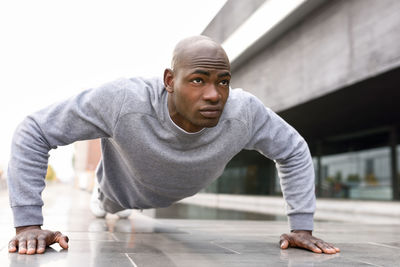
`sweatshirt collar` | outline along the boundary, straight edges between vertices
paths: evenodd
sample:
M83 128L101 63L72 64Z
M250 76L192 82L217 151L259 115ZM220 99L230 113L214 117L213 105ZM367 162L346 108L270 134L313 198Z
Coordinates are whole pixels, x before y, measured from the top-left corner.
M186 131L174 123L170 116L168 108L168 100L167 102L168 96L168 92L164 89L163 103L164 117L164 121L168 128L173 131L173 132L179 136L188 137L194 137L199 136L206 132L207 128L204 128L197 132L192 133Z

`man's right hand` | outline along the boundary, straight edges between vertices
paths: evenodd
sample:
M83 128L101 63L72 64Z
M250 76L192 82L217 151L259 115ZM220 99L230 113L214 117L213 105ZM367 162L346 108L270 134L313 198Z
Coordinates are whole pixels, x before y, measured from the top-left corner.
M68 244L69 238L57 231L55 232L47 230L42 230L40 226L25 226L21 227L16 227L16 236L9 242L8 249L9 253L13 253L17 251L18 248L18 254L29 254L29 255L37 253L40 254L45 252L46 247L58 242L60 246L65 249L68 249Z

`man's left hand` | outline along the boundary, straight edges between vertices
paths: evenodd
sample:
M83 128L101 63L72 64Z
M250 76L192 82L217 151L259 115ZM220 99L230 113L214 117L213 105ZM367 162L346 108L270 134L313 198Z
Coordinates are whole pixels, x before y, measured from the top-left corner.
M318 253L334 254L341 251L340 249L331 244L313 236L312 235L312 231L300 230L296 230L288 234L282 234L280 238L280 245L281 249L286 249L289 247L293 247L302 248Z

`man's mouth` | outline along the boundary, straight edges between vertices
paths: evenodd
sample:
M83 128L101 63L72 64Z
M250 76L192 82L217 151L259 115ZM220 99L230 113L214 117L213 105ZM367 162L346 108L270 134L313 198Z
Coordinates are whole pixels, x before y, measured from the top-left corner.
M222 108L218 107L205 107L200 109L200 114L204 117L210 119L214 119L220 117L220 116L222 112Z

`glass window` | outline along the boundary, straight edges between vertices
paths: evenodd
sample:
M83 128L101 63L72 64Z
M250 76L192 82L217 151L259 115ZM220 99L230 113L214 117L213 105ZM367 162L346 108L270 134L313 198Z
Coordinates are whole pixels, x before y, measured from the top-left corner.
M357 199L388 200L392 199L391 178L390 155L390 149L388 147L374 149L323 156L321 159L322 176L321 189L321 197L346 198Z
M213 193L236 194L263 195L273 194L280 191L279 184L279 180L276 174L274 162L268 159L256 151L243 150L230 161L221 176L202 191ZM274 183L277 179L278 183ZM275 188L279 191L274 191Z

